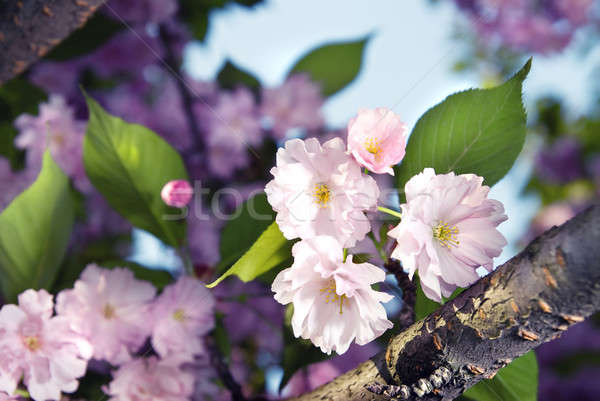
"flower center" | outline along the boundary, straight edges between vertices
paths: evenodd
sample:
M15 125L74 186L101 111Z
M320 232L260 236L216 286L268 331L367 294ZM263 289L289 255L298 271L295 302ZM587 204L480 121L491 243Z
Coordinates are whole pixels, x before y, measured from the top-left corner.
M109 320L115 317L116 316L116 312L115 307L108 303L104 306L103 310L103 314L105 318Z
M324 288L320 289L320 292L325 294L325 302L326 304L339 302L339 314L343 314L343 308L344 300L348 300L347 299L346 295L339 296L336 291L336 284L334 279L331 279Z
M364 144L365 150L370 153L377 156L381 150L380 142L377 138L371 137L366 140Z
M446 223L440 221L438 225L432 229L433 231L433 237L438 240L441 245L447 247L449 250L451 246L456 247L460 244L457 238L459 231L456 226L451 227Z
M313 194L315 202L321 207L327 207L327 206L331 199L331 192L326 184L316 184Z
M175 311L172 316L175 321L182 322L185 320L185 311L182 309L180 308L176 310Z
M40 348L41 344L37 336L28 336L23 338L23 342L26 347L31 351L34 352Z

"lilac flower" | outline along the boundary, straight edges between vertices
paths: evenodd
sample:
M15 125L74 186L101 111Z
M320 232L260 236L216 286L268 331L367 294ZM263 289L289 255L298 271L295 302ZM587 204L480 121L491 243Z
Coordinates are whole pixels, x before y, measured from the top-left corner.
M106 360L113 364L119 364L130 359L130 353L138 350L152 330L152 317L149 312L150 302L154 297L156 290L150 283L135 279L132 272L125 268L103 269L94 264L89 264L81 275L80 279L75 282L73 289L63 290L58 294L56 309L58 315L68 318L76 331L84 335L94 345L94 358Z
M407 203L402 205L402 221L387 234L398 242L391 256L401 261L411 278L415 271L419 271L420 282L426 296L437 302L441 301L442 296L449 297L457 287L467 287L479 279L476 269L481 265L489 271L493 270L493 257L497 257L507 242L496 227L507 218L502 204L498 201L487 198L489 187L482 185L484 178L471 174L456 175L452 173L436 175L434 169L426 168L423 172L411 178L405 185Z
M536 170L540 178L553 183L567 183L583 176L584 172L584 168L582 161L581 145L575 139L568 137L564 137L559 139L551 145L541 150L536 157Z
M214 325L214 298L202 282L194 278L183 276L174 283L165 288L161 294L154 302L152 309L152 313L155 320L151 338L154 350L163 358L174 355L183 360L192 361L196 355L201 354L204 349L201 337L212 329Z
M111 401L187 401L194 391L194 377L191 373L180 368L181 362L176 360L168 359L159 360L156 356L147 358L137 358L123 364L113 373L113 380L102 390L109 395Z
M41 103L39 107L39 113L38 117L27 114L20 115L15 121L15 126L21 132L15 139L16 148L27 150L27 162L29 168L40 170L44 153L47 147L53 158L66 174L73 178L79 189L85 192L90 190L91 186L85 174L82 157L82 144L87 122L76 120L73 115L73 110L66 103L63 97L59 95L51 95L48 103Z
M341 245L332 237L322 236L296 243L292 250L294 261L292 266L280 272L273 282L272 287L276 300L285 305L293 302L294 308L292 326L295 336L310 340L324 352L329 354L332 350L342 355L347 350L353 340L360 345L366 344L378 337L394 325L387 318L383 303L391 300L392 296L372 289L370 285L384 281L386 272L370 263L354 264L350 255L344 263Z
M192 260L195 265L213 266L220 260L219 247L219 222L213 217L206 215L201 216L202 212L195 210L188 215L188 231L187 229L188 241Z
M92 348L89 342L71 329L69 321L62 317L52 317L53 303L52 296L44 290L37 291L27 290L18 296L18 305L4 305L0 311L0 390L12 395L22 378L32 398L37 401L59 400L62 392L74 392L78 386L77 379L85 374L87 363L92 354Z
M159 23L165 21L176 13L178 8L178 2L175 0L112 0L107 3L105 13L111 17L119 21L122 19L128 22L133 23L145 24L149 22Z
M31 169L27 169L20 172L13 172L10 163L7 159L0 157L0 211L10 204L17 196L31 185L35 180L37 171L31 171Z
M323 104L323 98L322 98L319 85L311 81L308 75L304 74L297 74L290 77L280 86L276 88L263 88L262 93L261 112L271 123L273 135L278 139L284 139L288 131L293 128L302 128L311 131L316 130L323 126L324 122L322 114L320 110Z
M333 139L321 145L317 139L311 138L304 141L297 139L287 141L284 148L280 148L277 153L277 165L270 170L274 178L265 188L269 203L277 213L276 220L284 236L289 239L299 238L303 239L323 235L333 236L345 247L350 247L363 238L370 230L370 224L363 212L375 209L379 193L375 179L362 173L359 165L346 151L346 146L340 138Z

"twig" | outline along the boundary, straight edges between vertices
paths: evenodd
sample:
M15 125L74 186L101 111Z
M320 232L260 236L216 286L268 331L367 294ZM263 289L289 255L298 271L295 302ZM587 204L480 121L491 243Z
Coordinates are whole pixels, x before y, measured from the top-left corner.
M410 279L407 273L404 272L401 265L398 261L389 258L387 263L385 265L386 269L395 276L398 284L402 291L402 299L403 301L402 308L398 316L398 327L401 329L405 329L414 323L415 319L415 314L414 309L416 298L416 286Z
M207 347L209 351L211 365L215 370L219 378L223 384L230 392L232 401L247 401L242 391L242 389L233 376L225 360L212 336L208 336L207 339Z

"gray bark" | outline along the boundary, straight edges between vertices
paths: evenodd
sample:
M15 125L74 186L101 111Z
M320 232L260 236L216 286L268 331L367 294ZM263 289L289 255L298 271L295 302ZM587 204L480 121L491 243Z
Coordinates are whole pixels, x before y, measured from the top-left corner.
M32 63L42 57L51 49L63 40L73 31L82 26L95 11L106 0L7 0L0 2L0 85L22 72Z
M543 343L557 338L571 326L600 310L600 206L593 206L560 227L551 229L535 240L522 252L429 316L417 322L391 340L386 350L349 372L311 392L293 399L297 401L377 400L389 398L369 391L366 387L377 383L408 386L398 387L409 395L396 394L394 398L416 400L452 400L484 378L490 378L511 361Z

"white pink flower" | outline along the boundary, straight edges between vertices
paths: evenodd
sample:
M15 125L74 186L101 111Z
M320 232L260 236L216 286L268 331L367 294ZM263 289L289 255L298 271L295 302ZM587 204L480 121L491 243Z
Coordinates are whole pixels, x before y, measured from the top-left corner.
M276 300L283 304L293 303L294 309L292 320L292 326L295 336L310 340L324 352L329 353L334 351L341 355L347 350L353 340L360 345L367 344L393 326L387 318L382 302L389 302L393 296L372 289L370 285L385 280L385 271L369 263L354 264L350 255L344 263L342 248L334 238L326 236L320 236L315 238L298 242L293 248L294 263L291 267L280 272L275 279L272 285Z
M277 213L276 221L285 237L289 239L298 238L304 239L322 235L330 235L337 239L343 247L350 247L363 238L370 230L370 224L364 212L375 209L379 193L379 189L374 179L361 173L360 167L346 151L344 142L338 137L325 142L322 146L316 138L310 138L305 141L293 139L286 142L284 148L278 149L276 167L271 168L271 173L274 177L266 186L265 190L270 204Z
M394 175L392 167L400 162L405 155L406 139L406 126L394 112L386 108L378 108L370 110L364 109L359 111L357 116L348 122L348 149L358 162L372 172L380 174L386 173Z
M152 307L152 312L155 322L152 334L152 344L155 351L163 358L173 355L178 355L181 359L192 361L195 355L202 353L204 349L201 337L214 327L214 298L202 282L191 277L183 276L174 283L165 288Z
M110 397L110 401L188 401L194 390L194 378L193 374L180 368L180 361L168 359L159 360L155 357L134 359L122 365L113 374L113 379L104 390Z
M276 88L263 88L262 95L261 112L268 119L271 124L271 128L274 135L277 139L284 139L289 130L293 128L301 128L309 130L315 130L324 125L323 117L320 111L323 104L320 87L317 83L311 81L309 76L305 74L297 74L290 77L280 86Z
M95 359L103 359L113 364L119 364L130 359L130 353L138 350L145 341L152 329L152 317L150 313L150 301L154 298L156 291L153 285L147 282L135 279L132 272L125 268L103 269L94 264L89 264L81 275L80 279L75 282L73 289L64 290L58 294L56 309L58 315L68 318L74 329L89 339L93 346Z
M27 290L18 296L18 305L4 305L0 311L0 390L13 395L21 378L32 398L37 401L59 400L62 392L74 392L78 386L77 379L85 374L87 363L92 354L92 347L86 339L72 330L67 319L60 317L52 317L54 303L51 295L44 290L37 291Z
M411 178L405 185L407 203L402 205L402 219L399 225L389 232L389 236L396 239L398 243L391 256L396 259L400 260L411 276L418 270L421 284L426 295L433 300L440 302L442 296L447 297L458 287L467 287L479 279L476 269L481 265L489 271L493 270L493 258L498 256L507 242L496 227L507 218L502 204L498 200L487 199L489 187L482 185L484 178L471 174L457 175L453 173L436 175L434 169L426 168L423 172Z
M191 201L193 194L193 189L188 181L179 179L181 180L173 180L166 183L163 187L161 191L161 197L164 202L169 206L180 208L184 207Z

